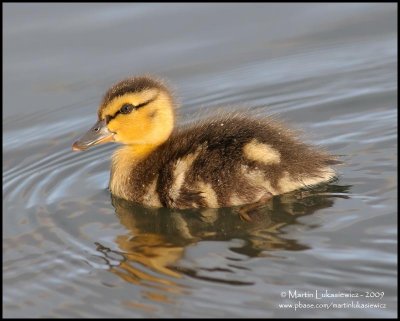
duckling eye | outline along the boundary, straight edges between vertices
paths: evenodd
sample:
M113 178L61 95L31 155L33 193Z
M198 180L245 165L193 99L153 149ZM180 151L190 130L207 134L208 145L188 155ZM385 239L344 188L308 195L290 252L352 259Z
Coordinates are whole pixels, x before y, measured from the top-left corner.
M128 114L136 107L131 104L126 104L122 106L120 110L120 113L123 114Z

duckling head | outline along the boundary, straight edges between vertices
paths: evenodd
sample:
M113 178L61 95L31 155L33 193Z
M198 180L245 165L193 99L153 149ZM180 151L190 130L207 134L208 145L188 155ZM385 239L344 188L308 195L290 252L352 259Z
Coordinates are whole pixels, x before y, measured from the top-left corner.
M98 120L94 126L74 143L72 147L73 150L85 150L89 147L108 142L116 142L128 145L137 145L158 146L167 140L173 130L174 124L174 100L168 88L159 80L146 76L128 78L117 83L110 88L105 94L98 110Z

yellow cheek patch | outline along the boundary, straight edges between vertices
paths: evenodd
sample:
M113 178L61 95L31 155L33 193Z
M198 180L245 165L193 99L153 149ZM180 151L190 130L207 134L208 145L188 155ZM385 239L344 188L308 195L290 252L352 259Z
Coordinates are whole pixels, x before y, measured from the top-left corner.
M137 93L131 93L116 97L103 108L101 112L101 119L103 119L107 116L113 117L120 109L124 104L131 104L135 106L142 104L142 103L150 100L155 97L158 93L158 89L150 89Z
M111 120L107 126L109 130L117 134L116 139L122 142L133 142L139 138L144 137L151 129L153 125L149 120L147 115L148 113L142 109L132 111L130 114L123 115L119 115L114 119Z

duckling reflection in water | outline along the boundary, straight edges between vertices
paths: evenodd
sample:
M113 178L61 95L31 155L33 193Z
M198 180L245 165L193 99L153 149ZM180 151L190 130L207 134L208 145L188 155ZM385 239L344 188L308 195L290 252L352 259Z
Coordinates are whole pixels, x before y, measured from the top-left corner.
M165 207L177 209L204 208L216 208L267 202L273 196L330 181L336 176L331 166L340 163L332 156L300 141L293 133L271 117L258 118L242 113L231 113L199 121L187 126L175 127L175 103L171 92L162 81L146 76L125 79L111 87L106 93L98 111L98 122L82 137L73 144L73 150L84 150L92 146L107 142L117 142L125 144L113 154L109 187L112 195L150 207Z
M243 240L242 245L229 249L246 257L253 257L271 255L277 250L300 251L310 248L294 240L285 238L282 228L295 224L304 224L297 221L297 217L312 214L317 210L333 206L335 197L347 198L346 194L350 186L342 186L327 184L310 191L305 195L301 192L292 192L275 198L270 202L257 210L257 214L252 216L252 221L244 221L231 209L205 209L178 211L172 212L163 208L157 209L145 208L119 198L112 196L112 203L121 222L129 232L123 235L119 235L115 240L119 249L118 254L123 257L119 266L111 266L110 270L128 282L137 283L144 281L150 281L154 284L158 284L158 288L168 286L167 291L182 292L181 286L170 277L178 279L184 274L197 278L205 278L197 274L199 272L178 263L184 257L185 249L191 245L204 241L229 241L233 239ZM234 285L243 285L247 283L233 278L223 280L213 277L213 273L207 273L207 280L228 283ZM226 272L234 272L236 266L240 267L240 262L232 262L232 266L218 266L218 269L230 270ZM150 273L136 265L138 263L159 274ZM97 247L101 252L110 250L103 247ZM204 268L199 269L213 272Z

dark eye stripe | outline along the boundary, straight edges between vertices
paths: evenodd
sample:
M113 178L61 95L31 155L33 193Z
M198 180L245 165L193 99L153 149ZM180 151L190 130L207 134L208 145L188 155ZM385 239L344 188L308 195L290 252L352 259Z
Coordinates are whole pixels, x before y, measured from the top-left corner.
M120 114L128 114L133 110L137 110L142 107L143 107L157 99L158 95L158 94L152 98L147 101L135 106L131 104L124 104L121 108L121 109L117 111L113 116L109 115L105 116L106 123L108 124L109 122ZM127 109L126 113L121 111L123 108L127 108ZM128 106L132 106L131 110L128 109L131 109L126 107Z

